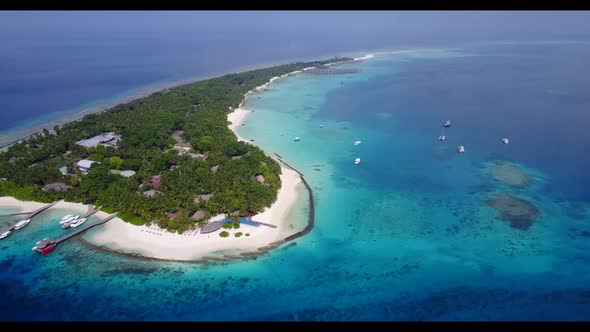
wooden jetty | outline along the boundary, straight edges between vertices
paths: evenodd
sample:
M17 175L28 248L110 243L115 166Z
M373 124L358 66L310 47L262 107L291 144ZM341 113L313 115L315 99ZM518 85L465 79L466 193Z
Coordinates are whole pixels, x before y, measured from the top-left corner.
M40 241L37 244L33 249L34 250L43 254L44 255L54 250L57 245L86 231L96 226L101 225L107 222L116 217L117 213L116 213L103 219L76 230L56 239L47 238ZM94 210L91 214L97 213Z
M26 215L18 221L11 225L6 227L1 230L0 229L0 234L8 231L12 231L15 229L15 225L20 221L22 220L31 219L35 216L48 209L57 204L60 201L56 201L52 203L42 207L34 211L26 213ZM12 215L21 215L21 213L17 214L9 214Z

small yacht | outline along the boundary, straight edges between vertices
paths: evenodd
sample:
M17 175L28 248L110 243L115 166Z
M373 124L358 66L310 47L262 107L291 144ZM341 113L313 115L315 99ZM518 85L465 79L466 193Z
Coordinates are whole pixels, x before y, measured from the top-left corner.
M63 224L71 222L79 218L81 216L77 215L75 216L69 215L62 218L62 219L59 223L63 225Z
M296 141L300 141L300 137L296 137L295 136L294 141L298 142Z
M457 149L459 153L464 153L464 146L459 146Z
M447 138L443 135L442 135L441 136L440 135L438 139L439 141L443 141Z
M12 231L7 231L1 234L0 235L0 239L3 239L7 237L12 234Z
M81 225L85 222L86 222L88 218L82 218L80 219L79 219L70 224L70 226L75 228Z
M355 166L356 165L360 164L360 160L361 162L360 158L356 158L354 162Z
M74 216L69 214L67 215L66 215L61 219L62 221L70 218Z
M507 138L502 138L502 140L501 140L503 144L509 144L509 139Z
M30 223L31 219L29 218L30 219L25 219L20 221L16 224L15 225L15 229L17 230L21 229Z
M318 127L322 128L324 127L324 126L323 124Z
M452 121L448 120L443 124L444 125L442 126L447 128L451 126L451 122Z
M358 140L354 142L354 145L357 146L361 144L363 142L359 140Z

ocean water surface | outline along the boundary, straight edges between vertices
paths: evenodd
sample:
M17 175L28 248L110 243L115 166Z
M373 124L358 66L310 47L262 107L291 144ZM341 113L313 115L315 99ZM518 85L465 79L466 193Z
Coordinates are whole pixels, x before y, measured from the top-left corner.
M0 320L587 320L590 315L590 175L590 123L587 119L590 108L590 69L583 64L590 54L590 46L582 44L511 44L388 55L342 66L361 69L360 73L322 76L303 73L279 80L248 99L244 108L254 110L238 133L261 147L269 154L277 153L304 174L313 190L316 206L315 229L292 245L253 260L210 265L201 265L142 261L97 251L70 240L47 257L30 251L36 241L62 233L56 222L66 211L50 211L0 243ZM303 198L291 213L292 220L307 218L309 204ZM453 124L444 131L447 140L438 141L442 123L449 118ZM465 145L465 154L457 154L456 147ZM499 140L505 136L511 141L506 145ZM352 163L359 156L360 166ZM14 212L3 208L3 215Z

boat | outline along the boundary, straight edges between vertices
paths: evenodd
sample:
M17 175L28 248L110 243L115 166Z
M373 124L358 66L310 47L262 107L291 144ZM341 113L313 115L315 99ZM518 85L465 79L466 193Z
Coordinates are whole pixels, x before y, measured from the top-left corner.
M358 140L354 142L355 147L356 146L361 144L363 142L359 140Z
M3 239L7 237L12 234L12 231L7 231L1 234L0 235L0 239Z
M464 146L459 146L457 149L459 153L464 153Z
M296 137L295 136L294 141L299 141L300 139L300 137Z
M66 216L62 217L61 221L68 219L74 216L72 215L64 215Z
M30 219L25 219L20 221L14 226L16 230L22 229L23 228L30 223L31 219L29 218Z
M81 216L77 215L75 216L68 215L61 219L60 224L63 224L71 222L79 218ZM69 218L66 218L67 217Z
M447 138L443 135L442 135L441 136L440 135L438 139L439 141L443 141Z
M360 164L360 160L361 162L360 158L356 158L354 162L355 166L356 165Z
M43 255L46 255L51 252L55 250L56 246L57 245L53 244L46 248L41 251L42 256Z
M38 241L34 247L31 249L35 251L39 248L37 247L42 241L46 241L50 240L49 238L45 238L45 239Z
M323 124L318 127L322 128L324 127L324 126Z
M75 228L81 225L85 222L86 222L88 218L83 218L79 219L70 224L70 227L74 227Z
M509 144L509 139L507 138L502 138L502 140L501 140L503 144Z
M443 127L449 127L451 126L451 122L452 121L448 120L443 124Z

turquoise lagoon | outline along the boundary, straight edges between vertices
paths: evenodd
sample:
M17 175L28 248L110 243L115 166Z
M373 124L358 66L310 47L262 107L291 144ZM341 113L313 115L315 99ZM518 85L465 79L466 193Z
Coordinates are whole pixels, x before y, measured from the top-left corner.
M480 46L467 49L431 50L383 56L342 66L361 69L357 74L322 76L303 73L277 80L265 90L250 96L244 108L254 110L238 133L271 154L277 153L304 174L313 191L316 205L315 229L292 245L253 260L205 265L143 261L101 252L71 240L43 258L30 250L39 239L60 234L56 220L68 211L52 211L0 243L0 286L2 293L0 316L2 320L584 320L590 316L590 216L589 212L590 124L588 120L590 71L581 59L588 58L590 46L577 44ZM496 164L511 164L529 181L514 187L493 177ZM309 207L302 190L302 198L289 217L294 224L306 219ZM498 195L518 198L499 211L488 203ZM446 140L439 142L440 125L449 118L453 125L445 130ZM527 221L527 227L512 227L511 221ZM501 145L500 138L509 136L511 144ZM465 145L465 154L456 153L457 145ZM352 163L359 156L361 165Z

